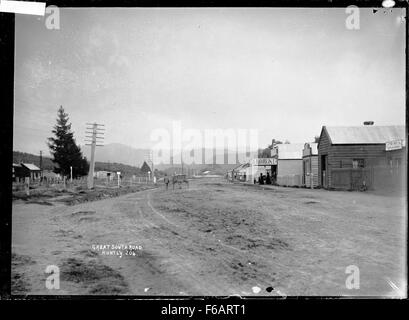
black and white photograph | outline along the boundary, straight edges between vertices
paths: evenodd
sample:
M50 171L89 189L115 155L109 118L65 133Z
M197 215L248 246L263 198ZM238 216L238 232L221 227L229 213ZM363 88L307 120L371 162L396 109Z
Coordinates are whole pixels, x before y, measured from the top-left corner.
M401 1L387 0L374 7L233 7L62 7L47 3L36 12L15 12L12 162L5 170L12 178L11 197L11 296L24 296L167 297L223 296L264 297L407 298L407 144L406 111L407 12ZM0 1L2 14L12 11L11 1ZM224 314L244 313L244 308L223 310ZM169 305L161 314L179 313Z

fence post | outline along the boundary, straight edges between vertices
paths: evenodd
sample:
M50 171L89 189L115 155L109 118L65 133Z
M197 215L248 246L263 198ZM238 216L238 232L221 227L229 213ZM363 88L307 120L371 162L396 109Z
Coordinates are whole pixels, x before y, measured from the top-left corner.
M29 196L30 194L30 179L31 178L27 177L25 179L26 195Z

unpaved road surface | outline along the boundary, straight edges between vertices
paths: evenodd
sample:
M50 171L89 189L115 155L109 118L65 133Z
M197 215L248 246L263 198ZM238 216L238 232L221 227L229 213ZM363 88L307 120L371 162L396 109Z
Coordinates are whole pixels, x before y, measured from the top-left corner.
M191 181L189 189L166 190L162 187L97 201L72 205L49 201L53 205L13 202L12 238L12 294L53 294L194 295L261 295L266 296L289 295L329 295L398 296L406 291L406 203L403 197L384 196L357 192L343 192L235 184L217 178ZM60 289L47 289L45 282L49 275L45 271L48 265L58 266L60 274ZM351 265L359 267L359 289L346 289L347 277L346 268ZM103 246L132 246L133 250L120 248L105 251Z

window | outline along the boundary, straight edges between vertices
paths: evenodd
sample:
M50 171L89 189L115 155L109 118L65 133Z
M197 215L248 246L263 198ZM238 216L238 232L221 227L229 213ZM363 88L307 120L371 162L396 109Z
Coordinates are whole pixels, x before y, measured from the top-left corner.
M353 159L352 164L354 169L355 168L364 168L365 166L365 160L363 159Z

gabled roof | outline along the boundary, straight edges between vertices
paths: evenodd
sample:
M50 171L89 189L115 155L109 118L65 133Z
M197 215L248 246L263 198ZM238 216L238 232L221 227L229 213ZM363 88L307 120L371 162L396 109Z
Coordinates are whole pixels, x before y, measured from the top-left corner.
M36 166L37 165L26 163L21 163L21 165L32 171L41 171L41 169Z
M325 129L329 136L330 140L332 144L381 144L385 143L389 141L405 139L405 126L344 126L340 127L324 126L323 130Z
M278 159L302 159L303 155L303 152L304 144L299 144L296 143L292 144L277 144L276 146L278 149Z

